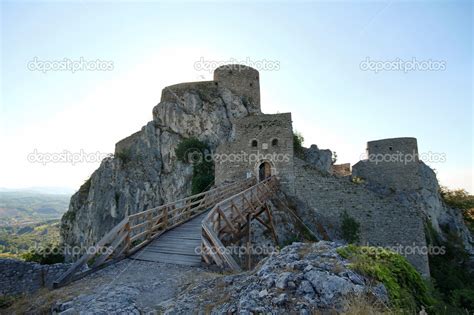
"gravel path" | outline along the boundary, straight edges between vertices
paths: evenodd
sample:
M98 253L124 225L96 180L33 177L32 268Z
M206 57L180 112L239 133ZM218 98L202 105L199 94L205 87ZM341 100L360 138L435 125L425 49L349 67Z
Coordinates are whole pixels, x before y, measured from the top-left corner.
M204 268L125 259L116 264L112 265L67 286L53 291L43 290L32 296L22 299L6 312L11 313L39 313L50 312L62 314L121 314L125 313L134 314L147 313L159 311L158 304L174 297L188 286L200 281L213 278L219 275L208 271Z

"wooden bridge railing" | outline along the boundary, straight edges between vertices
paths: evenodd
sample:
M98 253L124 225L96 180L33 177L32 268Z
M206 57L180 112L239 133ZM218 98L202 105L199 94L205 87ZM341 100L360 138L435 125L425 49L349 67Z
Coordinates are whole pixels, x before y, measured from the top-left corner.
M201 251L203 260L209 264L214 263L221 267L228 267L234 270L242 270L230 253L225 250L227 245L234 243L250 233L250 224L252 219L256 219L272 231L276 240L275 230L272 221L270 212L265 203L271 196L275 194L278 182L274 175L263 181L228 198L216 204L202 222L202 230L203 228ZM267 214L270 222L265 222L258 216L265 211Z
M131 255L135 253L163 233L183 223L204 212L219 202L253 186L256 182L255 178L248 179L223 186L173 202L134 214L127 216L101 239L96 245L91 248L82 256L62 275L54 283L54 287L60 287L95 271L109 264ZM90 268L85 268L86 263Z

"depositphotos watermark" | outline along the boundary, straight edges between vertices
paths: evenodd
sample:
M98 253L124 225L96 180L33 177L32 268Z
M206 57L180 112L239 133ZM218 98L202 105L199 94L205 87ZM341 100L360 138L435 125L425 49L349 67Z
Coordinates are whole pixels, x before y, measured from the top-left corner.
M268 60L264 59L258 60L252 60L249 56L244 60L238 60L234 58L230 58L229 60L206 60L202 57L194 63L194 69L198 71L206 71L212 73L217 67L225 66L224 68L230 71L234 71L238 72L245 69L245 67L251 67L259 71L280 71L280 61L276 60Z
M360 159L362 160L366 160L369 162L377 164L390 162L393 163L401 163L406 164L414 162L421 160L428 163L445 163L447 159L445 153L430 152L415 153L417 152L407 153L403 153L398 151L393 153L373 153L368 155L365 153L361 154Z
M263 153L258 151L254 153L248 153L244 151L233 153L223 153L219 154L211 151L206 151L204 152L198 149L188 149L185 154L184 157L186 161L191 164L199 164L205 162L213 162L217 164L226 163L241 163L254 164L260 161L265 160L276 163L289 162L290 160L290 155L281 153Z
M63 150L62 152L39 152L35 148L34 151L28 154L27 159L30 163L39 163L45 165L49 163L68 163L74 165L80 163L96 163L100 162L105 158L112 155L109 153L105 153L97 151L88 153L82 149L78 152L71 152L67 150Z
M114 71L114 65L113 61L102 60L98 59L94 60L87 60L81 57L77 60L72 60L68 58L64 58L61 60L39 60L38 57L34 57L33 60L29 61L27 65L28 70L33 71L39 71L45 73L52 71L67 71L73 73L81 71Z
M44 257L47 257L51 255L77 256L85 254L92 255L99 255L106 254L111 255L113 252L113 248L106 246L91 246L87 247L75 246L64 245L60 247L58 246L45 246L35 243L34 246L30 247L27 252L33 254Z
M399 58L389 61L382 61L372 60L367 56L366 59L360 63L359 67L363 71L372 71L376 73L384 71L400 71L405 73L413 71L445 71L447 65L446 61L441 61L429 59L430 60L418 60L414 57L410 60L403 60Z
M419 246L414 243L410 245L398 245L378 247L373 247L368 242L365 246L361 247L361 251L366 254L370 255L374 255L381 254L385 250L389 250L403 256L410 255L428 255L432 256L441 255L446 255L446 246L435 246L429 245Z
M272 246L257 246L251 245L250 247L244 246L239 246L234 245L226 247L218 247L210 249L204 249L200 246L195 248L195 253L199 255L205 254L213 256L217 254L222 255L242 256L251 255L268 256L274 253L279 253L279 248Z

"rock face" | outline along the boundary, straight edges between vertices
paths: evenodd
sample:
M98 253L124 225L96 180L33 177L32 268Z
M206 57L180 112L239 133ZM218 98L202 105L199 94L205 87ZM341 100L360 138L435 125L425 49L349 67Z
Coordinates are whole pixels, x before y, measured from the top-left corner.
M175 148L183 138L195 137L205 142L213 149L219 144L232 138L236 119L250 115L260 114L260 106L210 81L166 87L163 91L162 100L153 110L153 119L138 132L117 143L115 156L104 159L99 167L72 198L68 210L62 219L61 232L62 243L66 246L66 257L71 260L76 252L94 244L108 231L127 215L148 209L189 195L191 188L192 166L178 161L174 155Z
M451 208L443 203L441 196L439 184L434 171L424 163L420 161L419 166L419 172L421 180L421 184L419 188L410 192L396 192L398 198L404 203L410 206L418 208L425 218L442 237L445 229L458 235L463 242L465 250L470 254L472 260L474 260L474 238L465 224L461 210Z
M306 162L323 172L328 173L331 171L331 167L333 163L332 160L332 155L333 155L332 151L328 149L324 149L320 150L317 145L313 144L308 148L304 148L303 157Z
M323 241L311 244L294 243L261 262L253 272L221 277L203 282L191 288L176 298L160 304L165 314L184 314L204 312L214 314L236 313L241 314L285 314L289 312L303 314L309 314L319 311L330 311L337 312L345 309L347 301L352 297L370 296L380 303L388 303L388 296L385 287L380 284L371 286L368 279L348 269L348 262L341 258L336 251L339 245L335 243Z

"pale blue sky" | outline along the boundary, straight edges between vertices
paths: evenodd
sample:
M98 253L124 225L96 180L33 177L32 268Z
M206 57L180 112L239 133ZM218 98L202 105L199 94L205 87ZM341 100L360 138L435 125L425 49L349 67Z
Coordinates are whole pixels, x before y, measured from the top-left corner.
M420 152L446 154L446 163L429 163L436 170L442 184L455 188L460 186L473 192L472 119L473 58L472 53L473 27L473 7L470 1L411 1L269 2L252 3L140 2L37 2L5 1L1 7L1 130L2 152L0 168L0 187L61 186L77 188L97 167L99 163L50 163L46 165L28 162L27 155L35 150L42 152L112 152L115 142L137 130L151 119L151 109L158 103L163 86L181 82L211 79L213 74L194 70L193 64L202 57L207 60L271 60L280 62L279 71L261 71L262 110L267 113L292 111L295 128L304 134L306 145L314 144L338 152L339 162L357 162L367 141L391 137L412 136L417 138ZM80 59L113 61L113 71L49 72L28 71L27 64L35 57L41 60ZM408 60L445 62L445 71L384 71L377 73L361 70L360 65L367 57L376 61Z

